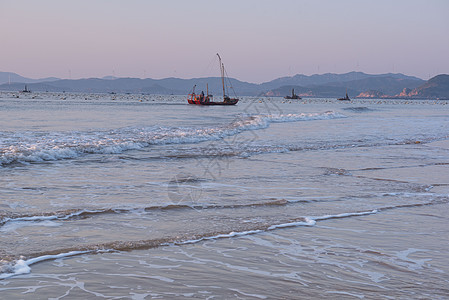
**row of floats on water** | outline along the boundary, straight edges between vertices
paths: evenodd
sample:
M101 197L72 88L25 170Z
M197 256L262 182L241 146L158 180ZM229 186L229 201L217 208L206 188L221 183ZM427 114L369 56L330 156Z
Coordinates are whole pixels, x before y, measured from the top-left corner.
M43 92L32 92L27 89L28 92L16 92L0 91L0 98L46 99L53 100L98 100L107 98L106 93L87 93ZM448 105L449 101L445 99L386 99L364 98L358 98L356 103L377 104L392 104L390 105L413 104L417 105L419 104ZM173 95L158 95L142 94L120 93L110 92L110 100L126 100L144 102L156 101L161 102L171 101L175 102L179 101L179 96ZM334 102L336 99L324 98L302 98L298 96L298 98L288 96L280 103L302 103L302 104L323 102L330 103ZM254 97L249 97L249 101L255 101L261 103L273 100L279 97L265 97L257 99ZM340 101L345 100L350 101L349 97L337 99ZM229 103L223 105L234 105ZM219 104L208 104L210 105L221 105ZM295 96L293 89L292 95ZM295 100L303 100L301 101L293 101Z

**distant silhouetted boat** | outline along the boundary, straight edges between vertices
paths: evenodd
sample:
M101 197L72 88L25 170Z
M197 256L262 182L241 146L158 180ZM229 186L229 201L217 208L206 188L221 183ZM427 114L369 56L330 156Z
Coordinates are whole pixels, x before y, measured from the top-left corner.
M205 105L234 105L240 100L237 98L231 98L226 94L225 83L225 73L224 64L222 63L220 55L217 53L219 60L221 75L222 84L223 90L223 101L218 102L212 101L214 95L210 95L208 91L208 84L207 89L206 95L202 90L201 94L196 94L195 89L196 85L195 84L191 92L188 96L188 104Z
M32 91L27 89L27 85L26 84L24 90L20 91L23 93L32 93L30 92Z
M302 98L294 93L294 89L292 89L292 95L290 96L286 96L283 98L288 99L298 99L298 100Z
M351 100L348 95L347 91L346 90L346 94L344 98L338 98L337 100L343 101L347 101Z

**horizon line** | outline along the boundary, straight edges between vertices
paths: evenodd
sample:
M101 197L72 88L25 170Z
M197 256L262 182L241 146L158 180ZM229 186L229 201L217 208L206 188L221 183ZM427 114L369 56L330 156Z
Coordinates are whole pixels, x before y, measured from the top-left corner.
M5 71L0 71L0 73L8 73L17 75L26 79L35 80L53 79L58 80L75 80L98 79L105 80L128 79L138 79L143 80L150 79L154 80L175 79L189 80L193 79L212 78L219 78L219 76L197 77L184 78L171 76L171 77L154 78L150 77L143 78L141 77L132 77L128 76L124 77L120 77L112 75L107 75L100 77L90 77L68 78L61 78L52 76L37 78L26 77L17 73L13 72ZM426 81L426 79L413 75L408 75L400 72L396 73L391 72L385 73L368 73L361 71L351 71L343 73L334 73L330 72L322 73L316 73L308 75L302 73L298 73L290 76L283 76L272 79L268 81L264 81L259 83L241 80L235 77L229 77L230 79L234 79L242 82L260 85L261 84L270 82L278 79L287 78L292 78L299 75L300 76L312 77L312 76L335 75L345 75L353 73L357 73L376 76L381 75L402 75L410 77L414 77L418 79ZM429 79L439 75L447 74L445 73L441 73L428 78ZM19 81L14 83L20 83ZM109 77L111 79L106 79Z

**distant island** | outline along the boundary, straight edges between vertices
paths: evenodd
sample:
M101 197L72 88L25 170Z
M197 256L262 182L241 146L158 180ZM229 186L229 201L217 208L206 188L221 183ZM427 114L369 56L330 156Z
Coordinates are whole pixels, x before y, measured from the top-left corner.
M375 75L358 72L350 72L343 74L337 74L329 73L309 76L300 74L294 76L278 78L271 81L259 84L245 82L234 79L230 79L231 86L242 96L276 96L283 97L290 94L293 88L299 97L317 97L336 98L344 96L347 90L350 98L392 98L425 99L433 98L438 99L449 99L449 75L442 74L425 81L419 78L398 73L379 74ZM220 94L221 82L220 77L196 78L189 79L171 78L160 79L118 78L110 76L99 78L77 79L73 80L53 78L35 79L26 78L14 73L6 72L0 72L0 90L9 91L22 91L26 83L30 90L37 92L65 92L102 93L132 93L173 95L187 95L195 84L199 89L206 88L207 83L211 94Z

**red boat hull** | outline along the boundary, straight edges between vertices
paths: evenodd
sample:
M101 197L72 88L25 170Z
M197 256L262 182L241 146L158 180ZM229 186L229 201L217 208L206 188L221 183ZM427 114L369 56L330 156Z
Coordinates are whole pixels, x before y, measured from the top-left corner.
M193 93L188 95L188 102L189 104L202 105L236 105L239 100L240 99L225 97L223 102L217 102L211 101L210 96L207 96L197 95Z

